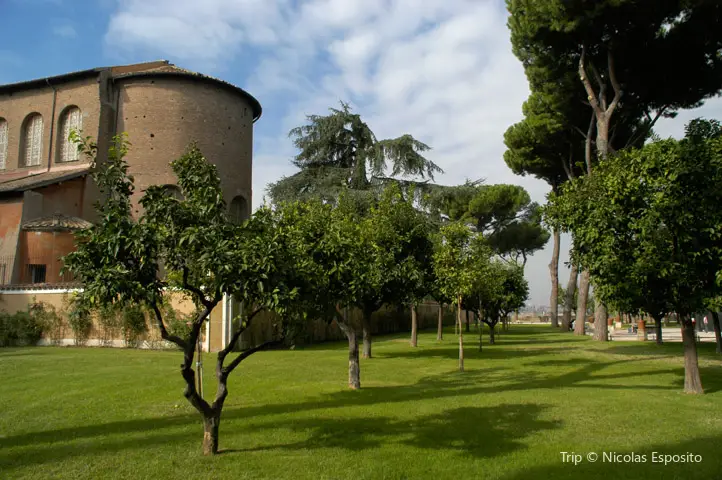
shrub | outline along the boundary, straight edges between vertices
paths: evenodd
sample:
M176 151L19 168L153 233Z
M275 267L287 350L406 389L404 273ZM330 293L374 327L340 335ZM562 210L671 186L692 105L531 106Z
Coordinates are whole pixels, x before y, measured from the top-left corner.
M86 344L92 330L92 319L91 310L80 300L78 296L73 296L69 301L67 311L68 322L73 333L75 346L83 346Z
M53 345L59 345L65 336L65 332L66 326L61 315L57 311L53 305L43 302L37 302L34 297L33 302L29 307L29 313L34 318L37 325L41 325L45 334Z
M37 317L33 316L29 311L19 311L14 314L9 314L5 312L0 312L0 346L29 345L35 345L41 337L43 332L43 325L39 323Z
M191 329L191 325L190 325L197 315L196 311L189 314L181 314L171 307L167 306L164 313L164 323L169 334L177 336L181 338L186 338L190 335Z
M141 336L147 332L147 327L145 315L141 308L137 306L132 306L124 309L122 315L122 327L123 337L126 347L136 348L139 347Z
M121 321L118 307L114 305L101 307L98 311L98 322L100 329L99 339L102 346L112 346L112 341L119 336L121 328Z

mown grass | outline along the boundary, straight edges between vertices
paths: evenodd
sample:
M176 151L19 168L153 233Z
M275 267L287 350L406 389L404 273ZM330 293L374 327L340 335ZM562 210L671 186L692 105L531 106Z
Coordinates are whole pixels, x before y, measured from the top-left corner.
M449 331L441 344L433 332L421 333L418 348L410 348L405 335L376 338L373 359L362 361L362 391L347 391L347 352L343 342L289 351L262 352L246 360L234 374L221 426L221 455L210 459L200 456L201 427L198 416L183 400L179 353L114 349L28 348L0 349L0 478L164 478L425 479L493 478L534 480L543 478L626 479L654 478L715 479L722 477L722 364L711 343L700 345L702 379L707 393L703 397L682 394L683 370L681 344L657 345L632 342L602 344L542 327L516 327L479 353L475 335L467 336L466 373L457 372L457 340ZM562 463L561 451L582 453L612 451L647 455L647 463L619 464L602 462ZM664 465L651 463L652 451L670 454L691 453L702 455L703 463ZM212 392L213 382L207 372L207 392Z

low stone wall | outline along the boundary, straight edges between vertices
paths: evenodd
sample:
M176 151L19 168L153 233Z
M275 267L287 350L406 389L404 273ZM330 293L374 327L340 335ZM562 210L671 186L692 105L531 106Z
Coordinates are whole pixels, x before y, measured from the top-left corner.
M0 289L0 311L11 313L27 310L29 305L35 302L42 302L54 307L62 319L62 325L53 332L45 332L38 345L76 345L67 318L68 300L78 289L52 289L20 290ZM238 302L231 302L225 307L221 302L212 312L207 328L201 330L201 340L204 350L213 352L218 351L225 346L224 342L233 330L233 325L226 325L224 336L224 322L231 322L237 315L240 307ZM410 331L411 325L410 309L385 306L371 316L372 335ZM243 349L252 347L274 338L273 326L276 322L275 313L261 312L252 322L250 326L243 334L237 347ZM322 320L312 320L297 339L297 344L310 344L345 339L336 322L329 323ZM108 334L95 316L93 324L86 346L126 347L121 333ZM438 320L438 303L429 301L417 305L417 320L419 330L436 328ZM148 332L140 337L137 348L168 348L173 346L162 340L154 321L147 321ZM194 305L189 299L179 294L170 296L172 308L181 314L188 314L194 310ZM362 314L359 309L349 309L350 322L360 329ZM454 325L454 313L446 306L444 312L444 325ZM224 316L223 307L228 309Z
M371 316L371 331L372 335L406 332L411 330L411 313L408 307L400 309L396 307L384 306ZM273 339L273 331L272 326L275 322L275 314L263 312L241 336L240 347L244 349ZM323 320L312 320L306 330L297 339L297 344L307 344L346 339L335 322L329 323ZM417 320L419 330L436 328L438 321L438 304L434 302L424 302L417 306ZM360 330L362 318L362 312L358 309L349 309L350 323ZM453 314L448 307L444 307L444 325L453 325L455 319Z

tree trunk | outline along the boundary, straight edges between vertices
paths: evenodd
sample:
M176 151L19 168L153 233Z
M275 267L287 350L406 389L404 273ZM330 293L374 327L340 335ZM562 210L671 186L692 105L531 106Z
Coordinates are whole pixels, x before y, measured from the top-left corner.
M480 353L482 351L483 337L483 321L482 323L480 319L478 328L479 330L479 349Z
M722 354L722 336L720 328L720 321L719 316L717 311L712 311L713 325L715 335L716 343L716 353Z
M491 324L493 325L489 325L490 330L489 337L490 341L490 345L494 345L495 343L495 325Z
M559 280L558 276L560 248L560 233L558 229L554 229L553 236L553 251L551 263L549 265L552 286L550 295L551 323L552 328L558 328L558 292Z
M685 372L684 393L702 394L703 392L698 363L698 358L695 335L695 328L688 316L683 321L682 333L684 348Z
M372 357L372 351L371 328L371 313L364 311L362 321L363 348L363 358L367 359Z
M459 371L464 373L464 361L463 338L462 324L461 307L460 309L462 299L460 295L458 296L457 313L458 334L459 338Z
M597 299L595 307L595 322L594 320L595 327L594 340L605 342L608 341L608 314L606 304L599 299Z
M661 345L663 344L662 333L662 317L656 318L658 317L654 317L655 324L655 328L656 344Z
M417 347L417 340L418 332L417 334L418 327L417 316L416 305L412 303L411 308L411 336L410 345L413 347Z
M360 369L358 344L356 330L349 325L342 321L338 323L339 327L348 339L349 351L349 366L348 370L349 374L349 388L354 389L360 389Z
M570 330L571 321L572 305L575 290L576 290L578 270L577 266L573 264L570 271L570 275L567 287L562 322L562 330L566 332Z
M209 417L204 417L203 422L204 431L202 448L203 446L203 455L209 456L210 455L214 455L218 453L219 437L219 428L221 411Z
M453 311L454 316L458 318L454 321L455 328L455 332L454 332L458 337L459 331L459 327L461 323L460 320L460 310L458 306L454 306L452 311Z
M470 314L468 310L466 310L466 314L465 312L466 318L465 330L468 334L470 331Z
M575 326L574 331L575 335L585 335L586 314L590 281L590 274L588 269L584 269L580 277L577 304ZM605 326L606 324L606 317L605 319ZM596 318L595 320L595 326L596 324Z
M439 304L438 313L437 335L437 341L441 341L443 338L443 306L440 302Z

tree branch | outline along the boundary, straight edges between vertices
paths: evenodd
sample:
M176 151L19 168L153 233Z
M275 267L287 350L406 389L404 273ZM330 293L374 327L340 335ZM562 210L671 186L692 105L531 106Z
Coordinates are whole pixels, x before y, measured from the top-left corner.
M639 140L644 136L648 134L659 119L669 107L668 105L664 105L661 109L658 110L654 118L651 117L648 112L646 114L648 121L645 127L641 128L638 132L631 136L624 148L626 148L635 143Z
M206 417L211 416L213 412L212 407L198 394L195 383L195 372L192 367L196 345L200 332L202 322L193 322L192 329L184 350L184 361L181 367L181 373L186 383L186 387L184 391L184 395L194 408L196 408L200 413ZM204 318L208 316L212 307L206 307Z
M247 318L245 324L242 322L234 333L224 349L219 352L217 361L216 376L221 376L223 369L223 364L226 357L232 350L241 335L248 327L255 316L264 309L261 307L253 311Z
M204 293L198 288L194 286L190 285L188 281L189 271L188 267L184 266L183 269L183 277L182 275L183 288L187 289L196 295L199 299L202 304L207 307L209 303Z
M160 331L162 339L171 342L175 344L179 347L184 350L186 349L186 342L178 336L170 335L167 331L165 326L163 322L162 315L155 301L151 305L155 315L158 327Z
M616 108L620 101L623 93L621 86L617 80L616 75L612 51L611 47L609 47L607 52L608 68L608 72L609 76L614 92L614 97L611 103L605 112L607 117L610 117Z
M598 71L592 62L590 62L589 65L592 71L596 81L599 87L599 92L598 97L601 109L605 111L607 107L606 94L606 88L607 90L606 82L602 78Z
M586 47L587 46L583 45L579 63L578 71L581 80L588 96L588 100L593 110L597 114L603 113L600 107L596 96L590 81L586 74L585 68L586 54Z
M568 162L563 158L561 158L561 163L567 177L570 180L574 179L574 176L572 164L574 145L570 142L569 158Z
M223 370L226 375L230 374L241 362L251 355L259 351L267 349L273 346L280 345L282 342L282 340L274 340L272 341L267 341L262 344L245 351L241 353L226 367Z
M587 169L587 174L590 175L592 174L591 158L592 154L591 139L594 129L595 122L596 116L594 111L591 116L590 122L588 127L586 140L585 143L585 162Z

